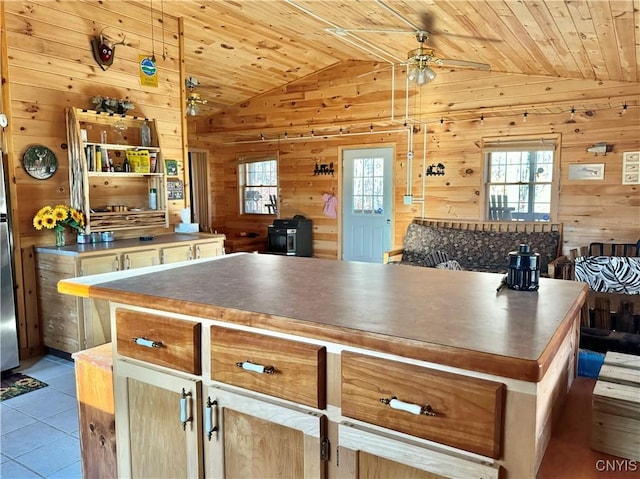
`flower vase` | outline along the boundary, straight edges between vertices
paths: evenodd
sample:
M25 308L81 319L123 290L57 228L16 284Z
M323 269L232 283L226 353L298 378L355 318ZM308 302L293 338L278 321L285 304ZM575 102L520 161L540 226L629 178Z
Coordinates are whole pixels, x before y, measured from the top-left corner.
M65 233L64 229L60 229L56 228L54 230L55 232L56 246L59 247L65 246Z

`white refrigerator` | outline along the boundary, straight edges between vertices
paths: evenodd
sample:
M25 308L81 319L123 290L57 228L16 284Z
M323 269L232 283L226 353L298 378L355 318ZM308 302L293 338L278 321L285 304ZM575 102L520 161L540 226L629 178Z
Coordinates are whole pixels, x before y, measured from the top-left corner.
M16 313L15 308L15 282L13 274L13 249L11 233L8 202L7 198L5 168L6 155L0 150L0 155L3 159L0 163L0 269L0 287L1 291L0 300L0 348L1 370L3 372L10 370L19 366L19 360Z

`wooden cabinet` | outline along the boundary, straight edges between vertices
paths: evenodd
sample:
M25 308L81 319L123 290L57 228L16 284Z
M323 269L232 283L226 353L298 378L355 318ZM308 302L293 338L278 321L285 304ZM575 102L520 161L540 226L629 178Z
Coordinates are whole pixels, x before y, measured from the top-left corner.
M329 449L326 440L328 419L324 412L325 348L317 345L263 336L254 333L215 327L205 336L210 337L210 356L205 359L211 366L211 380L200 374L201 346L201 322L182 319L118 307L114 321L117 337L115 351L118 358L114 365L117 412L116 417L118 435L119 477L182 477L243 478L266 477L318 479L326 477L326 462ZM176 418L178 402L182 408L182 421L189 417L184 432L177 430ZM175 464L167 465L164 460L178 456ZM313 404L312 408L304 408L302 403ZM149 464L159 455L158 463ZM261 361L271 366L262 367Z
M80 276L88 276L157 265L161 263L168 263L193 259L212 257L223 253L224 235L209 236L166 235L166 238L156 237L150 244L142 243L138 240L120 240L109 243L102 243L83 245L68 245L62 248L35 247L38 312L45 346L68 353L72 353L111 341L111 331L108 301L94 298L76 298L58 294L57 284L60 280Z
M199 259L215 257L224 254L224 249L223 242L212 242L206 243L202 242L194 245L194 253L195 259Z
M329 448L326 438L327 417L319 412L305 410L260 397L228 390L221 386L209 386L206 390L205 406L204 457L206 477L219 479L226 478L248 478L321 479L327 476L327 463Z
M148 249L150 250L136 251L129 251L122 254L122 268L126 270L131 269L156 265L161 263L160 262L158 251L154 249Z
M161 145L155 121L142 118L108 114L69 107L66 112L68 149L70 162L69 174L71 193L71 205L85 215L85 233L168 226L168 207L166 197L166 183ZM143 146L140 132L141 126L146 123L151 130L151 145ZM156 205L150 204L149 195L152 188L156 194ZM127 157L144 158L137 163Z
M190 245L181 245L179 246L165 247L161 249L161 260L162 264L167 264L184 261L188 261L193 259L193 247Z
M115 360L114 365L114 379L115 403L127 407L116 407L116 429L119 478L196 478L203 477L202 444L202 388L200 379L160 371L132 364L125 360Z

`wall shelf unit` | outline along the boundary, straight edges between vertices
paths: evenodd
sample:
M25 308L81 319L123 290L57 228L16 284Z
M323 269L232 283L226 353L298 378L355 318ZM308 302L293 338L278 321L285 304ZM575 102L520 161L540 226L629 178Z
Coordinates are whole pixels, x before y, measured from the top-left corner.
M85 233L131 229L169 227L168 207L166 197L166 180L162 158L162 149L155 120L73 108L68 108L66 114L68 147L70 164L69 172L71 192L71 205L85 215ZM146 122L151 132L151 142L149 146L142 145L141 126ZM157 208L151 209L149 203L149 191L153 188L157 193ZM143 157L139 162L131 162L130 158Z

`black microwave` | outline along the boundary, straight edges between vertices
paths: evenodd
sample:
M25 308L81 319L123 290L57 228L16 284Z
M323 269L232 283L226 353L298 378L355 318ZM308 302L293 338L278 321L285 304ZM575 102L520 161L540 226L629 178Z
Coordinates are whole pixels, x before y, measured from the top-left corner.
M268 227L267 253L294 256L304 256L308 257L312 256L312 235L311 220L305 219L296 218L292 219L276 219L273 224Z

